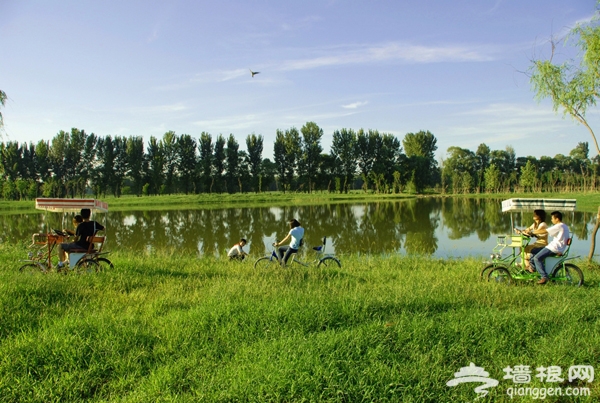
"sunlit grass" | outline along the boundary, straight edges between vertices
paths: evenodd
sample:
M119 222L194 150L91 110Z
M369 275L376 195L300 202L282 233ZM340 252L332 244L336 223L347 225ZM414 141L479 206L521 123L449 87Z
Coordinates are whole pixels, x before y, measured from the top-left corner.
M375 401L414 402L471 401L476 397L471 384L449 389L446 384L460 368L472 362L485 368L502 385L490 391L491 401L508 401L502 369L510 365L561 366L565 372L573 364L596 364L600 355L599 293L597 273L584 268L588 287L576 288L523 284L506 288L478 280L481 261L446 260L400 256L343 256L341 268L301 268L254 271L251 261L240 263L168 253L154 254L113 253L114 271L90 275L23 275L16 271L23 246L0 245L0 401L14 402L85 401L145 402L154 401L192 402L201 401ZM597 382L591 384L593 396L600 394Z

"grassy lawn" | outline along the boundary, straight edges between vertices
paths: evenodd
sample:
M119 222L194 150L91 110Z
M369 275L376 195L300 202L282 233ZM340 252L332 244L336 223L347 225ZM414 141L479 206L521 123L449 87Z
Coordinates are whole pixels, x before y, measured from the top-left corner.
M599 401L600 381L547 384L535 377L537 367L560 366L565 379L571 365L598 365L600 354L600 275L582 264L587 285L581 288L521 284L509 287L479 281L480 260L445 260L404 256L341 256L342 268L293 268L255 271L251 262L238 263L177 255L112 254L115 270L91 275L23 275L16 270L25 248L0 243L0 402L357 402L474 402L476 382L446 387L459 369L473 362L500 382L483 401L531 401L531 397L509 399L506 393L515 384L503 378L506 366L531 365L532 380L528 387L590 387L592 398L548 397L544 401Z
M556 198L577 199L577 211L597 212L600 205L600 192L594 193L521 193L450 195L430 194L426 195L366 193L362 191L353 191L347 194L343 193L316 192L312 193L278 192L224 194L210 194L186 195L182 194L170 195L137 197L128 195L117 198L112 196L100 197L100 199L107 202L111 211L138 210L185 209L239 207L263 206L267 204L271 206L320 204L327 203L357 203L381 201L391 201L417 197L455 197L504 199L521 197L530 198ZM35 211L35 203L32 199L22 201L0 201L0 214L10 214L20 212ZM91 194L88 198L94 198Z

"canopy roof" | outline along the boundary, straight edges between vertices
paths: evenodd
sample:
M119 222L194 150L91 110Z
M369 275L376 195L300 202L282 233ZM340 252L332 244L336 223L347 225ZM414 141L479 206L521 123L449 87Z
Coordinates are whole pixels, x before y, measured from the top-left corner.
M514 198L502 201L502 212L525 212L532 211L536 209L544 209L549 213L552 211L575 211L576 205L576 199L548 199L526 198Z
M78 212L84 208L101 212L108 212L108 204L99 200L93 199L75 199L53 198L36 198L36 209L58 212Z

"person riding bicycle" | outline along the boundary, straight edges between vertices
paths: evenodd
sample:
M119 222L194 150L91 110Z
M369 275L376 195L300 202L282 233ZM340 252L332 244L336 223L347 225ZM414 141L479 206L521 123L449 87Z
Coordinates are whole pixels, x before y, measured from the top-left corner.
M570 236L569 229L566 224L562 223L562 213L558 211L551 212L551 220L554 225L548 228L547 233L554 238L545 248L535 248L531 250L532 257L531 260L531 265L535 267L538 272L542 277L538 283L539 284L546 284L549 280L548 275L545 270L544 263L545 258L554 254L562 254L567 249Z
M295 219L289 220L290 230L286 237L281 241L273 245L278 248L277 253L279 261L284 268L289 258L293 253L297 253L299 248L303 245L304 230L299 221ZM289 245L280 246L289 239L291 239Z

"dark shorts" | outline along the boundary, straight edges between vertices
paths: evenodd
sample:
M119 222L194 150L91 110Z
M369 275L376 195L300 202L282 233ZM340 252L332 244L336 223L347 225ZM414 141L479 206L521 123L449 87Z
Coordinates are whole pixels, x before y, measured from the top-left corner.
M80 245L76 243L61 243L61 247L63 251L68 252L75 250L80 250L85 249Z

